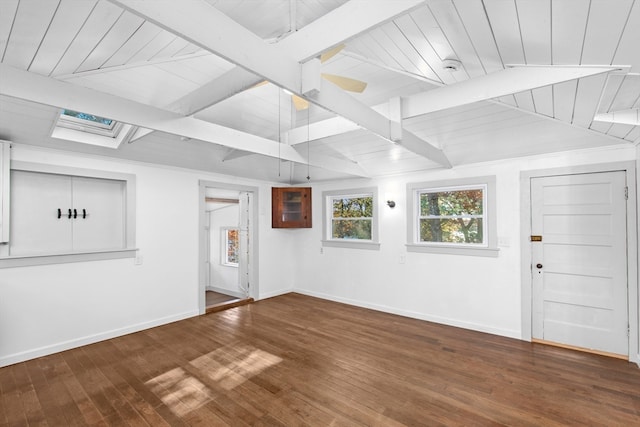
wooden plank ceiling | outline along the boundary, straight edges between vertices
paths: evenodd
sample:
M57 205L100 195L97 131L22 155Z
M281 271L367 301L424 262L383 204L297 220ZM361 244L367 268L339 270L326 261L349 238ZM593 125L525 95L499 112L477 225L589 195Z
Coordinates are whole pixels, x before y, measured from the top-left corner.
M270 0L266 1L198 0L153 3L134 0L0 0L0 139L123 158L183 166L241 176L291 183L359 176L377 176L605 145L640 143L640 67L640 0L400 0L396 2L353 0ZM152 125L156 110L193 117L181 127L161 125L148 130L140 129L115 150L53 139L49 136L61 109L80 105L92 109L90 90L110 95L110 112L132 105L155 107L144 117L134 114L121 120L136 125ZM58 80L83 89L59 100L36 96L26 87L35 75L44 88ZM321 72L367 82L362 93L347 92L319 78ZM219 134L214 130L204 138L194 127L205 121L230 130ZM298 111L283 88L304 97L312 106ZM514 89L504 92L484 76L512 79ZM322 64L312 59L343 43L340 53ZM523 72L516 79L505 72L513 67ZM448 60L458 61L453 70L446 67ZM286 157L278 148L278 143L287 145ZM534 78L523 67L535 67ZM107 107L95 104L96 115ZM231 145L225 138L234 138L241 142Z

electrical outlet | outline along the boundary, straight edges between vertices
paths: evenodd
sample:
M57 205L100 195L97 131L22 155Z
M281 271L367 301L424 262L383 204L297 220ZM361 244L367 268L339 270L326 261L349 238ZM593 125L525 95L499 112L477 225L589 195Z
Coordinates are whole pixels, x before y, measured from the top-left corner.
M143 257L140 255L135 256L134 265L142 265L143 263Z
M324 253L324 249L322 246L320 249L320 254L323 254Z
M401 264L405 264L406 262L406 256L405 254L401 254L399 258L399 263Z

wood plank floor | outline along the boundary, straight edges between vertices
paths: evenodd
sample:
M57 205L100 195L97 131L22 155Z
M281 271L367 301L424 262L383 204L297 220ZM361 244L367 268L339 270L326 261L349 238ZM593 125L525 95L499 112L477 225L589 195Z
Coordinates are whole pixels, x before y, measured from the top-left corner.
M205 291L205 301L206 299L205 306L207 307L212 306L231 301L239 299L239 298L232 296L213 291Z
M256 303L190 319L0 369L0 426L30 425L239 426L364 426L504 425L531 426L577 425L627 426L640 425L640 368L629 362L459 329L372 311L295 294L289 294Z

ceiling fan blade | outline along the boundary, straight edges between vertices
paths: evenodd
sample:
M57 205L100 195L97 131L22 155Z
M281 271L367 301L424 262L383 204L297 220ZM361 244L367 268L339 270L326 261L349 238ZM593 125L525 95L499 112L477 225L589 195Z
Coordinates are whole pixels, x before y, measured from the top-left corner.
M353 79L347 77L330 74L322 73L322 77L338 86L344 90L353 92L362 93L365 89L367 87L367 83L359 80Z
M266 81L268 80L264 80L260 82L255 84L254 85L249 88L251 89L256 88L264 85L270 82Z
M291 97L295 108L297 111L309 109L309 102L302 98L296 95L292 95Z
M345 46L344 44L340 44L336 46L323 53L320 55L320 59L321 63L323 63L327 61L337 54L346 47Z

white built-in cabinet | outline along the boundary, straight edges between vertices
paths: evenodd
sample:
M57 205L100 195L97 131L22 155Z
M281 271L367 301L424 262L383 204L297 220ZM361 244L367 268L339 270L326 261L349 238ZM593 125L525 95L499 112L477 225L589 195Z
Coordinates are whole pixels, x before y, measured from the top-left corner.
M135 257L135 176L131 175L20 162L12 162L10 176L10 210L9 239L0 253L0 267L7 267L64 262Z
M125 248L124 207L124 182L120 181L50 174L25 171L12 171L11 176L12 189L11 206L11 232L10 256L120 249Z

